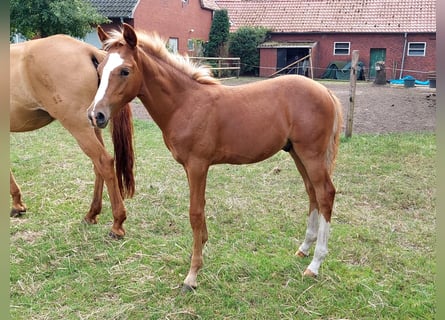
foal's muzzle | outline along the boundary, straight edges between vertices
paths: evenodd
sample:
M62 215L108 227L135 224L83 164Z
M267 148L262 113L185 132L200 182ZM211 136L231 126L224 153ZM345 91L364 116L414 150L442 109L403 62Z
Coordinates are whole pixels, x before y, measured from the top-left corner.
M92 112L88 112L88 117L92 125L94 126L102 129L106 127L108 123L108 119L109 120L104 113L100 112L95 112L97 113Z

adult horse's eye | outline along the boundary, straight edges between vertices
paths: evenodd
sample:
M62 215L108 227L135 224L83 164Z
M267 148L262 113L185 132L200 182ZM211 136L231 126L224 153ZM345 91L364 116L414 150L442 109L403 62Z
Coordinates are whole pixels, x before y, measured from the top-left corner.
M128 76L130 73L128 69L123 69L120 71L120 75L124 77Z

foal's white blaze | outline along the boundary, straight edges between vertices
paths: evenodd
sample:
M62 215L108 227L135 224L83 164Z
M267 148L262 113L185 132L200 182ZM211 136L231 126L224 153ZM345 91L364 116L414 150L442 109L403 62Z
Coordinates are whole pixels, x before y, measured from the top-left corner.
M314 256L308 268L311 271L316 275L318 274L318 270L326 255L328 251L328 247L327 247L330 230L330 223L326 221L325 217L321 213L318 218L318 232L317 241L315 249Z
M109 83L109 79L111 74L113 70L122 65L124 60L122 59L118 53L110 53L107 62L104 67L99 87L94 99L94 104L91 113L92 118L94 118L94 116L95 108L98 102L102 100L108 87Z

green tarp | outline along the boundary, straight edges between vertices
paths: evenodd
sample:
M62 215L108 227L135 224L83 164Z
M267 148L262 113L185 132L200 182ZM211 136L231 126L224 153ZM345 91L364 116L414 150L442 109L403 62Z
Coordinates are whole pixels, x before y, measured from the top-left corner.
M330 79L349 80L350 74L351 62L345 61L331 61L325 71L320 78L325 79ZM359 61L357 65L357 80L364 80L364 62Z

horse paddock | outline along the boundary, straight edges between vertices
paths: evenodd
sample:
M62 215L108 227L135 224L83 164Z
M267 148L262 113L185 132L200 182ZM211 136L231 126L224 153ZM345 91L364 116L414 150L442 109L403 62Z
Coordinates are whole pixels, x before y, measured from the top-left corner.
M187 214L187 183L181 166L176 163L163 143L161 132L153 121L137 120L135 124L136 175L137 187L135 197L125 202L128 209L127 234L123 240L115 241L105 235L112 223L110 205L104 200L104 211L97 226L79 223L89 204L84 200L93 190L90 161L81 151L70 134L58 122L27 134L11 134L11 162L24 186L28 214L10 220L10 314L13 319L55 319L59 318L100 319L293 319L335 318L354 319L432 319L436 313L436 276L437 272L436 245L436 143L434 134L359 135L342 142L334 178L338 193L329 253L320 276L315 279L301 277L308 260L295 257L296 245L304 235L307 205L303 185L288 155L284 151L261 163L245 166L213 166L208 185L210 196L207 203L210 240L205 247L206 266L201 275L201 286L192 294L181 294L181 281L187 271L190 258L190 227ZM364 118L381 132L399 130L434 130L435 97L425 88L372 87L370 83L358 83L354 133L371 131L358 127ZM392 127L383 127L387 119L382 114L374 113L378 120L366 119L360 104L373 89L400 96L390 101L396 109L404 96L414 95L418 105L416 117L409 124L400 120L406 110L416 111L413 104L399 109ZM349 87L347 83L326 82L342 100L346 111ZM133 101L134 117L147 119L147 112Z
M418 86L410 88L398 85L376 85L371 82L362 82L357 82L353 124L353 134L369 133L376 134L395 132L418 132L425 131L430 132L435 131L436 123L436 88L431 88L422 86ZM342 102L344 111L344 122L346 122L349 105L349 82L333 81L319 81L334 92ZM149 115L141 103L136 99L132 102L133 116L138 119L150 119ZM253 81L261 81L262 78L242 78L225 80L222 82L228 85L236 85Z

